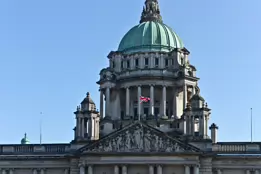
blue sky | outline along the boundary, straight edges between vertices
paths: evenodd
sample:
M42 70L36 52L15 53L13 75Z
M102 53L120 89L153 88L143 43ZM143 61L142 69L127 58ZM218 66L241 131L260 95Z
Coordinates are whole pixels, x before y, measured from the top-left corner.
M93 1L79 0L75 1L67 0L54 0L37 1L33 0L15 1L0 1L0 115L1 119L0 134L0 143L18 143L26 131L32 143L39 143L39 128L40 112L43 112L42 118L43 122L43 143L65 143L71 141L73 137L73 128L75 124L75 118L73 113L88 90L98 105L99 94L97 84L99 71L108 64L107 55L112 50L116 50L119 43L124 34L132 27L138 24L144 0L133 0ZM202 96L206 99L212 111L210 123L215 122L219 127L219 141L250 141L250 108L253 107L253 135L254 141L261 141L260 131L261 113L260 101L261 95L261 83L259 79L259 71L261 54L260 49L261 41L260 8L261 0L221 0L215 1L203 0L199 1L183 0L160 0L160 6L164 22L170 26L182 39L187 49L191 50L190 61L198 70L197 74L201 79L199 83Z

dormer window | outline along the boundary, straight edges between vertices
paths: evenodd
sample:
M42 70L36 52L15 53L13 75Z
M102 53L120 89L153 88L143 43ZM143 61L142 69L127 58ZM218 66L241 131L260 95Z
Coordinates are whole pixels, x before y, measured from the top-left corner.
M139 67L139 59L135 59L135 66L138 67Z
M165 59L165 67L168 67L169 65L169 60L167 59Z
M159 58L155 58L155 67L158 67L159 65Z
M149 65L149 59L147 58L145 58L145 67L148 67Z

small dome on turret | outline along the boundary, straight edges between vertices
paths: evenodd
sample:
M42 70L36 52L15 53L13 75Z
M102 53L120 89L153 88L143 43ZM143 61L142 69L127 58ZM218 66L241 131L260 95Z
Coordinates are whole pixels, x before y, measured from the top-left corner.
M25 137L21 139L21 144L30 144L30 142L27 137L27 134L25 132L24 136Z
M87 92L86 96L82 102L80 103L83 104L95 104L93 100L91 99L90 94L91 93Z
M201 95L197 93L198 94L193 95L191 99L192 100L204 101L202 102L206 101L205 100Z

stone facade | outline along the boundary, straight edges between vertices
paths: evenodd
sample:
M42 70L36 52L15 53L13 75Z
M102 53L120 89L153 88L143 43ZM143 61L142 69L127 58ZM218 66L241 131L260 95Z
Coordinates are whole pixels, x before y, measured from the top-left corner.
M129 49L127 54L123 51L112 51L108 56L110 64L107 68L101 69L100 78L98 82L100 94L100 108L98 113L96 106L89 93L77 108L75 114L76 122L73 141L67 144L30 144L26 136L22 139L21 144L13 145L0 145L0 173L5 174L261 174L261 143L253 142L218 142L217 132L219 128L214 123L209 126L210 110L206 102L200 95L200 89L197 84L199 79L196 75L196 68L188 62L189 51L185 48L169 48L166 44L164 50L171 49L167 52L157 51L131 52L135 47ZM161 23L163 27L158 0L146 0L140 23L148 22ZM157 49L157 45L145 45L147 50L153 48ZM141 97L146 97L146 102L141 101ZM173 38L180 40L173 33ZM207 135L210 128L211 136ZM124 44L121 49L126 49ZM144 48L140 46L139 51Z

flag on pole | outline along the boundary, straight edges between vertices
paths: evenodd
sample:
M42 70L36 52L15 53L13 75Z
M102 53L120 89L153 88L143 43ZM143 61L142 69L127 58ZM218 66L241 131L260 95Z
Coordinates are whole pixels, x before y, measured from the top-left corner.
M140 96L140 103L145 102L149 102L150 100L150 98L148 97Z

